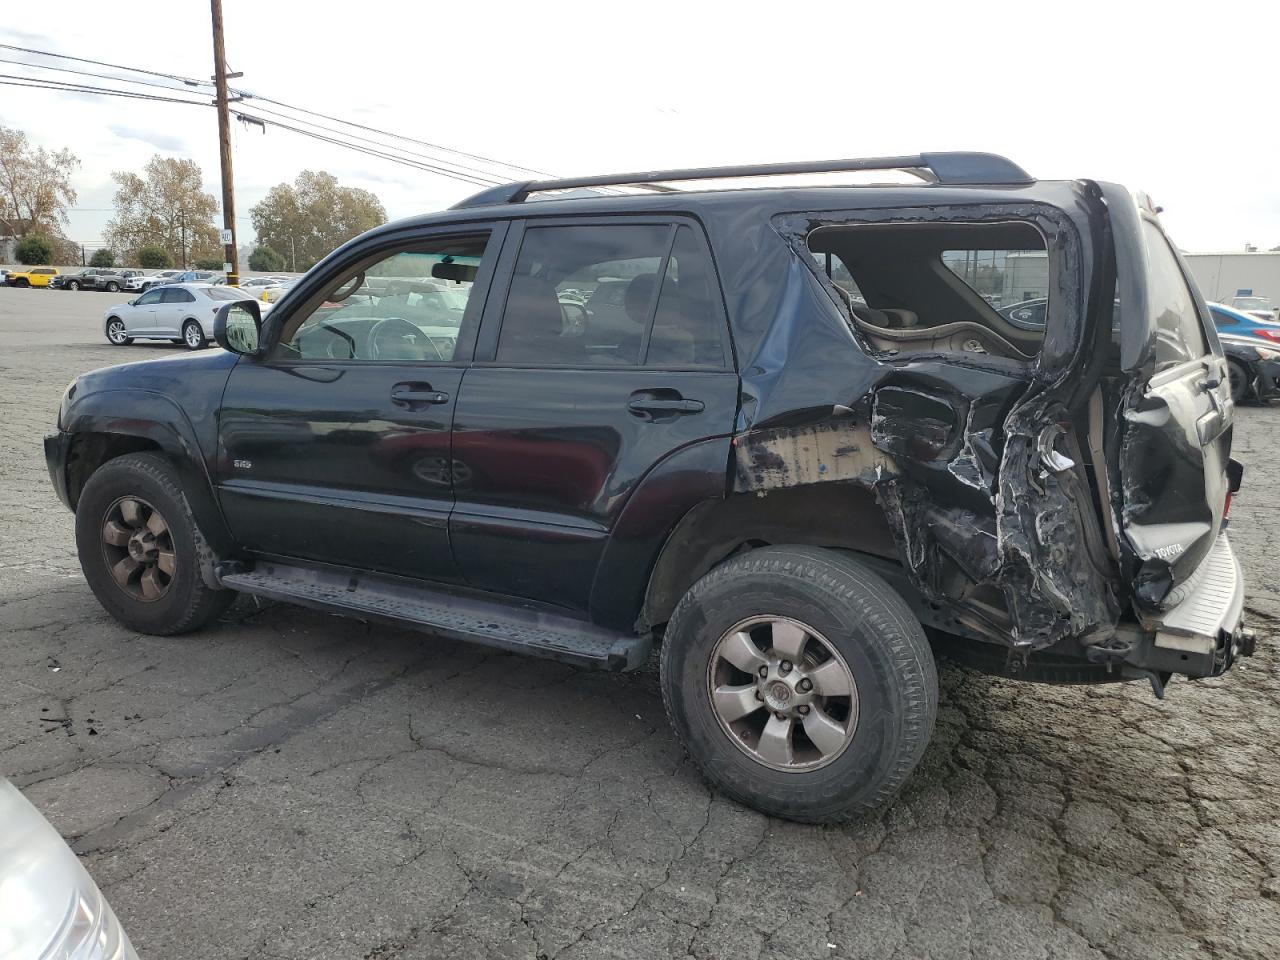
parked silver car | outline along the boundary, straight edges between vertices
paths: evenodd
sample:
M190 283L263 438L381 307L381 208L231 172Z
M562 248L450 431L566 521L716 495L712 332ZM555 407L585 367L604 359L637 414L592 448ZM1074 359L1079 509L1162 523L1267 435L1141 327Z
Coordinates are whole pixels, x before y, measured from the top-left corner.
M95 883L59 834L12 784L0 777L0 956L9 960L137 960L137 956L122 926Z
M109 342L117 346L130 344L135 339L169 340L176 343L182 343L192 350L200 349L208 343L212 333L214 316L222 305L231 300L252 299L252 295L234 287L210 285L206 283L178 283L153 287L134 299L108 307L104 314L104 332Z

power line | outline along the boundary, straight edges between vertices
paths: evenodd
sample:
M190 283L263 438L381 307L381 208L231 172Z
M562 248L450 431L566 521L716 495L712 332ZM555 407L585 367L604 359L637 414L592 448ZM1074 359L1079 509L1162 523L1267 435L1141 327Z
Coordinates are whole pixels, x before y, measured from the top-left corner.
M467 158L545 177L554 177L554 174L458 150L429 142L383 130L289 104L270 98L257 95L245 90L235 89L235 93L246 98L274 104L292 110L340 123L370 132L377 133L383 136L410 142Z
M247 120L265 125L276 127L321 141L429 172L481 186L492 186L502 182L494 179L483 179L474 175L458 172L407 158L351 143L310 131L274 120L233 110L233 115L238 119Z
M371 156L480 186L492 186L501 182L411 159L320 134L263 117L236 112L235 116L282 129ZM0 74L0 85L23 88L51 90L66 93L78 93L201 106L210 106L203 101L166 97L141 92L116 90L65 81L41 80L14 75Z
M511 170L544 177L555 176L547 172L468 152L366 125L252 93L246 90L234 89L233 93L244 98L272 104L295 112L317 117L394 140L416 144L430 149ZM162 78L189 86L211 87L209 82L179 75L133 67L8 44L0 44L0 49L88 64L115 70L135 73ZM160 84L152 84L120 77L111 77L39 64L20 64L39 69L49 69L107 80L154 86L163 89L174 89ZM502 182L509 177L505 174L484 172L443 158L416 154L437 164L444 164L485 177L498 177L497 182ZM323 129L327 128L307 120L280 114L267 108L260 108L264 112ZM122 92L107 93L104 87L93 91L73 90L68 92L101 92L107 95L130 96ZM377 143L355 135L329 130L342 136ZM389 145L380 145L387 149L413 154L415 152ZM433 172L443 172L426 165L421 168ZM191 100L175 100L174 102L199 103ZM36 78L17 78L31 81ZM36 84L9 84L32 86ZM460 175L454 179L463 179Z
M446 164L453 169L470 172L480 177L493 178L507 176L491 171L469 166L405 148L395 146L323 125L315 122L301 119L259 105L255 102L250 105L253 110L288 120L306 124L311 127L354 140L417 157L432 162ZM495 183L505 182L504 179L496 179Z
M5 49L42 56L67 60L115 69L155 76L177 81L189 86L213 86L207 81L203 81L171 74L132 67L34 49L5 44L0 44L0 49Z
M255 105L256 110L289 120L294 120L322 130L389 150L393 150L421 158L434 164L446 164L450 170L454 169L481 177L495 177L494 173L404 148L394 146L309 121L299 119L269 108ZM32 64L0 57L0 62L111 81L128 83L178 92L174 87L142 80L115 77L88 71L81 71L59 66ZM51 78L21 77L34 83L58 84L54 89L66 89L73 88L75 92L87 92L85 84ZM432 171L444 173L444 169L432 167ZM120 91L121 96L132 92ZM93 87L93 91L107 89ZM503 181L494 179L494 184Z
M177 92L184 92L178 88L168 85L145 80L120 77L52 65L30 63L20 60L0 58L0 63L22 66L30 68L71 74L116 82L121 82ZM33 77L29 79L45 79Z
M206 102L188 99L172 98L138 92L114 90L86 85L77 85L49 80L36 80L32 78L13 75L0 74L0 85L51 90L67 93L81 93L202 106L210 106Z

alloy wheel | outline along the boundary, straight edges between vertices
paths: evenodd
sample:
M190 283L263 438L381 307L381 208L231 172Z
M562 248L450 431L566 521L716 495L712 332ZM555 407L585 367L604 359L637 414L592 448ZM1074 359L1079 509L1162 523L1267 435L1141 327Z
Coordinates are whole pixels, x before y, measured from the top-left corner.
M176 555L171 531L165 519L153 505L137 497L124 497L115 501L106 511L101 532L103 556L113 580L119 588L136 600L151 602L161 599L167 592L177 572Z
M765 767L786 772L803 772L819 768L837 759L848 747L856 731L858 719L858 694L853 675L842 655L820 632L794 619L778 616L761 616L742 621L725 632L713 650L708 669L708 696L720 727L738 748Z
M117 345L122 345L127 338L124 326L122 321L116 319L109 322L107 328L107 336L110 342Z
M184 328L184 338L188 347L192 349L197 349L202 345L203 339L202 331L197 323L188 323Z

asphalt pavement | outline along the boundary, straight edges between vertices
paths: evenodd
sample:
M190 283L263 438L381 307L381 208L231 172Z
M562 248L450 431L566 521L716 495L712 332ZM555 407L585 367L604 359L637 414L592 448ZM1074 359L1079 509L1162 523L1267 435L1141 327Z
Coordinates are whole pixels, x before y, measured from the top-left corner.
M118 294L0 289L0 768L70 841L106 893L144 960L470 958L1087 958L1253 958L1280 957L1280 709L1277 474L1280 409L1240 408L1234 454L1246 464L1245 488L1232 509L1231 533L1249 582L1247 605L1260 653L1217 680L1173 683L1163 703L1142 683L1081 688L1017 684L946 665L935 741L899 799L879 817L841 827L808 827L767 818L710 792L676 744L663 715L655 671L603 675L245 598L216 626L176 639L139 636L110 621L88 591L75 558L71 516L52 494L41 446L67 381L93 367L182 353L170 344L113 348L102 337L102 311Z

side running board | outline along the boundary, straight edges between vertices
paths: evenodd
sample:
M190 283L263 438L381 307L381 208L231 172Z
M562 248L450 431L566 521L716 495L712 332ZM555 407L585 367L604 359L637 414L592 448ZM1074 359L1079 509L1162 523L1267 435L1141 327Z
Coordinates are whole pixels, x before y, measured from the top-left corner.
M609 671L633 670L647 662L651 647L651 637L616 633L579 619L527 605L503 603L466 594L408 584L388 578L259 561L252 570L222 573L220 580L227 587L253 595L348 616L372 620L501 649Z

